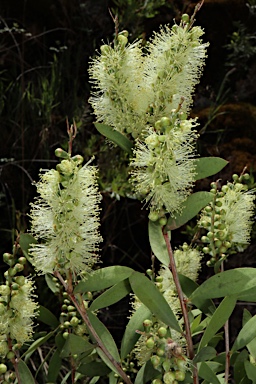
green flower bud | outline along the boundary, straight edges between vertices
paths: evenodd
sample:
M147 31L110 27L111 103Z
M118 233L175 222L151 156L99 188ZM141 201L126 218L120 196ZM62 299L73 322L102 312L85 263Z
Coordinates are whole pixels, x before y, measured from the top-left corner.
M161 126L164 128L167 128L171 126L171 122L170 118L166 117L162 117L160 121L161 122Z
M146 328L150 328L153 324L151 320L147 319L143 321L143 326Z
M71 327L70 326L70 322L69 321L65 321L64 323L64 327L67 328Z
M3 315L5 313L6 309L5 305L2 303L0 303L0 315Z
M19 286L23 286L24 285L26 280L24 276L17 276L16 278L15 276L15 281Z
M210 251L209 247L203 247L202 251L206 254L209 254Z
M188 14L183 14L181 18L182 22L187 23L185 24L189 23L190 19L190 18Z
M55 151L55 156L60 158L67 159L69 158L69 154L67 152L60 148L57 148Z
M173 383L175 379L175 375L174 373L169 371L170 372L166 372L163 377L164 383L167 384L173 384Z
M5 364L1 363L0 366L0 374L3 374L7 372L7 366Z
M22 272L24 269L24 265L23 264L17 263L16 265L15 263L14 269L18 272Z
M171 361L170 359L166 359L162 364L162 366L165 372L168 372L170 369L171 365Z
M63 338L66 339L68 338L69 334L68 332L64 332L63 334Z
M150 337L146 342L146 347L149 349L153 349L155 345L155 341L154 341L153 337Z
M106 55L110 52L112 48L110 46L106 45L102 45L100 48L102 55Z
M6 356L8 360L9 359L10 360L14 358L15 357L15 353L13 351L9 351Z
M153 355L151 358L151 362L154 368L155 368L156 370L157 366L158 368L161 362L161 360L159 356Z
M83 163L84 159L83 156L79 155L76 155L71 158L71 159L79 165Z
M70 312L74 311L75 307L71 305L70 304L67 308L68 312Z
M154 222L158 220L159 216L159 214L157 212L151 211L149 215L148 216L149 220L153 221Z
M157 330L159 331L157 332L160 338L164 338L165 337L167 333L167 329L165 327L161 327Z
M152 382L152 384L163 384L163 382L159 379L154 379Z
M238 181L239 177L237 174L234 174L233 173L232 178L234 181Z
M117 40L119 44L123 47L125 47L125 46L128 42L128 40L126 36L122 35L118 35Z
M165 217L163 217L159 219L159 223L161 226L165 226L167 223L167 218Z
M76 327L79 323L79 319L76 317L72 317L71 321L70 319L70 324L72 327Z
M185 373L186 372L182 371L177 370L175 373L175 379L178 381L183 381L185 378Z

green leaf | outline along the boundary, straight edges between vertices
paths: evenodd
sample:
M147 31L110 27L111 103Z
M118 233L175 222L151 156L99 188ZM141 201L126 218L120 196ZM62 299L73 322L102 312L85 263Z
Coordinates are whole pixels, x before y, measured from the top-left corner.
M85 339L83 337L75 335L71 333L70 333L67 338L62 350L61 349L60 357L62 358L77 354L77 355L84 354L88 354L92 352L95 348L94 346Z
M149 240L151 248L154 254L161 263L167 266L169 266L170 260L166 245L166 243L163 235L161 226L158 224L149 220L148 230L149 236Z
M227 296L231 294L234 295L240 296L242 292L243 292L256 286L256 268L238 268L237 269L225 271L217 274L208 279L195 290L191 295L190 299L194 304L200 308L200 304L203 300L213 298L217 298Z
M98 123L94 123L95 126L99 133L100 133L123 149L124 150L130 154L132 154L132 149L133 145L131 141L129 139L119 132L115 130L110 126L104 124Z
M95 291L99 291L108 288L113 285L121 281L126 279L133 273L133 269L123 266L112 266L97 270L90 274L86 280L80 282L74 289L74 293L81 293L91 291L91 292Z
M148 382L158 377L160 372L154 369L150 360L148 360L140 369L137 374L134 384L143 384Z
M240 349L244 347L248 344L255 338L256 334L256 315L249 320L247 322L243 327L239 333L237 337L231 350L233 352Z
M53 293L57 293L59 292L59 288L55 286L57 285L56 284L53 280L53 276L50 274L46 274L45 276L45 280L47 284L47 285L49 288Z
M228 161L218 157L202 157L196 160L195 159L196 165L196 171L195 169L196 176L196 180L199 180L213 175L221 171L228 163Z
M45 324L46 324L53 327L53 328L57 328L59 326L59 322L55 315L50 311L46 308L45 307L40 305L39 310L39 316L36 318L39 320Z
M183 293L189 298L192 294L199 286L198 284L186 276L178 273L179 279ZM197 307L204 313L210 315L214 313L215 309L214 303L210 300L209 299L205 299L200 302L200 306Z
M29 255L28 253L29 253L30 244L37 243L37 241L31 234L25 233L27 234L21 233L19 243L22 251L24 255L31 264L32 259Z
M125 330L121 345L121 359L125 359L129 353L130 353L137 341L140 337L140 334L136 333L136 331L143 331L144 329L143 325L143 321L147 319L151 319L152 317L151 311L144 305L142 304L133 314L128 323Z
M245 370L248 378L251 380L252 380L252 384L256 384L256 366L251 363L250 362L246 360L247 361L244 361Z
M128 294L130 293L131 289L131 287L128 279L125 279L116 284L112 287L96 298L93 302L90 307L90 310L94 310L106 307L111 305L119 301L123 298Z
M166 301L162 294L152 282L146 277L142 273L134 272L130 277L130 283L134 293L138 297L140 301L150 309L150 311L156 315L158 319L165 323L167 325L179 332L181 332L181 330L177 320L172 310Z
M236 297L234 296L229 296L225 298L224 298L214 313L206 329L205 330L202 338L199 345L198 350L199 351L205 346L225 323L228 319L232 313L235 307L236 303Z
M251 342L247 344L247 348L250 353L250 354L256 361L256 335L255 337ZM246 309L244 309L243 316L243 327L252 317L251 313Z
M241 352L237 357L234 366L234 382L240 384L242 381L244 377L246 377L245 367L244 363L247 359L248 361L248 354L247 350L243 349Z
M192 194L183 202L182 207L183 207L180 215L177 215L175 218L171 217L168 220L166 228L169 230L173 230L178 228L185 224L200 212L202 208L203 208L212 201L213 197L213 194L209 192L197 192Z
M19 359L18 364L18 370L20 378L20 384L35 384L34 378L33 377L29 369L26 364L23 360Z
M212 384L221 384L216 375L210 366L205 362L201 362L203 363L200 363L199 373L199 377L200 377Z
M255 287L253 287L245 291L238 295L238 297L237 297L239 301L256 302L256 292Z
M82 364L77 368L77 372L79 372L89 377L99 376L103 376L107 375L110 371L110 368L106 366L103 362L93 362L86 364Z
M92 312L88 311L87 314L90 321L92 325L98 336L106 348L112 356L117 362L120 362L120 358L117 347L114 340L112 336L108 330L105 326ZM105 355L100 348L96 348L98 353L104 362L113 370L117 373L115 368ZM89 332L92 338L97 344L97 341L93 335L91 333L89 329Z
M251 381L252 379L252 384L256 384L256 367L248 361L244 361L245 369L247 376Z
M193 361L195 363L206 361L213 359L215 356L216 358L217 353L215 349L212 347L208 346L203 348L202 348L199 353L197 353Z
M55 350L50 360L48 370L47 381L50 382L54 383L57 382L57 378L59 374L62 362L60 355L58 350Z
M22 356L22 357L25 356L25 361L26 361L30 358L34 351L47 341L49 338L53 337L55 332L50 332L44 336L39 338L33 342Z

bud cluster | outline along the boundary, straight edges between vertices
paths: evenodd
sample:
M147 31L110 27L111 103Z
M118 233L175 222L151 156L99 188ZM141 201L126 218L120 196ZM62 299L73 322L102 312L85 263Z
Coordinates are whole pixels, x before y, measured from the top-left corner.
M61 323L60 328L63 332L63 338L66 339L70 333L74 332L73 333L79 336L85 336L85 338L88 334L86 324L81 320L80 316L75 307L69 299L68 295L65 291L63 294L63 303L61 309L62 311L60 315ZM92 295L91 292L87 292L86 297L86 301L85 299L83 303L86 309L87 307L88 309L88 304L91 299L92 299Z
M234 174L232 183L230 182L218 189L218 183L211 183L211 192L213 195L213 201L203 209L198 225L207 232L200 239L205 245L202 249L204 253L208 254L212 257L207 263L208 266L213 266L219 258L224 259L231 253L235 251L244 249L246 245L250 243L250 236L251 228L253 223L252 218L254 207L254 201L255 197L253 191L249 191L246 182L249 178L248 173L241 176Z

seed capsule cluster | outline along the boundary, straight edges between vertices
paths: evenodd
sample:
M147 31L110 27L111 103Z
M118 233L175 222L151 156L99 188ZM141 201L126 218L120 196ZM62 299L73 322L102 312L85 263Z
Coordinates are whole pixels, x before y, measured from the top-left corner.
M184 356L182 348L175 341L171 339L171 335L169 329L164 325L162 325L147 318L143 323L144 329L143 335L146 339L146 347L151 354L150 359L154 368L160 372L159 378L153 380L151 384L176 384L179 382L183 382L185 378L186 372L188 370L186 357Z

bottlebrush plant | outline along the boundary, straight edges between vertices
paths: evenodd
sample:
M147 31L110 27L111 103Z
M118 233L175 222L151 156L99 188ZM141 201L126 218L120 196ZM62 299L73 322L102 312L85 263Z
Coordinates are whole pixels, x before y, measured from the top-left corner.
M102 240L99 229L100 195L97 184L97 168L89 163L83 165L83 156L72 154L72 143L76 134L75 124L68 128L69 148L67 152L59 148L54 152L60 161L56 168L42 172L36 185L38 196L31 205L31 233L18 235L12 253L4 253L4 260L9 267L0 288L0 354L2 361L0 365L0 382L21 384L48 383L170 384L185 383L224 384L233 381L237 384L255 383L256 373L256 318L245 309L241 325L234 340L230 341L229 320L237 302L255 302L256 268L229 269L229 255L244 251L250 242L254 211L254 191L248 189L249 174L242 172L224 185L221 180L211 183L210 191L191 193L195 181L216 174L228 163L220 158L201 158L196 154L197 120L189 117L194 89L199 80L206 56L207 44L202 42L203 29L194 25L197 8L193 16L182 15L180 24L162 27L144 48L139 41L129 44L127 31L117 32L113 44L104 44L90 64L89 73L94 89L90 100L97 118L96 128L130 155L129 180L134 197L140 200L148 210L148 232L152 253L161 263L157 270L149 254L149 267L143 274L132 268L116 265L100 269L99 247ZM97 316L99 310L116 303L130 294L131 312L119 349L109 331ZM44 274L47 285L58 298L60 308L59 319L42 305L37 304L32 278L22 275L27 261L33 265L37 274ZM197 215L198 221L191 244L187 241L173 251L171 244L171 234ZM200 270L205 262L214 275L200 285L196 282ZM33 374L27 363L39 349L43 360ZM37 334L33 321L36 316L48 327L44 334Z

